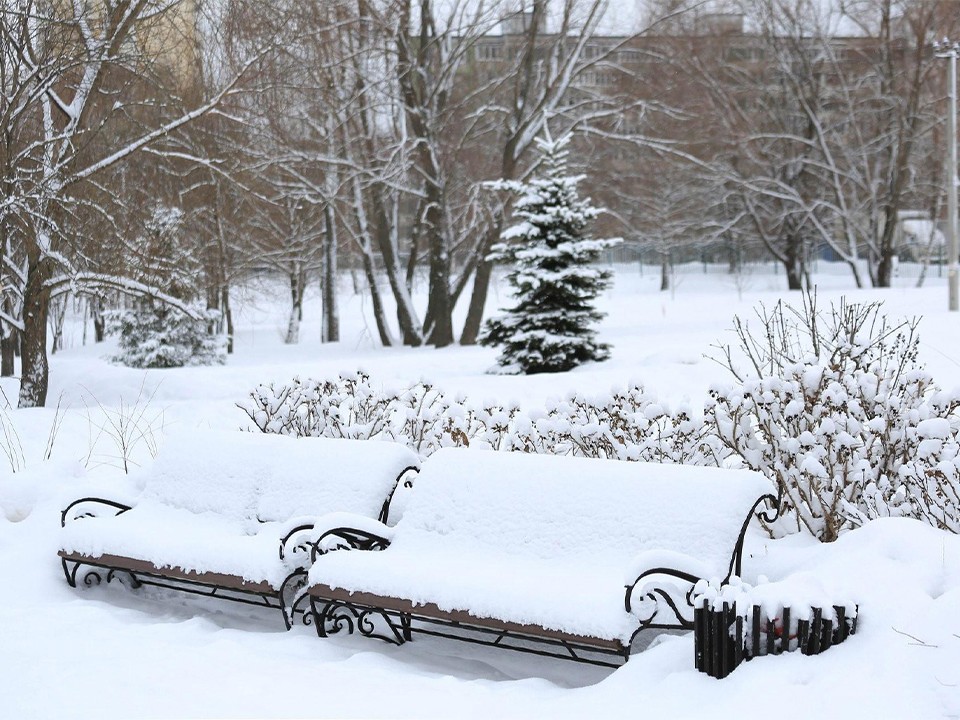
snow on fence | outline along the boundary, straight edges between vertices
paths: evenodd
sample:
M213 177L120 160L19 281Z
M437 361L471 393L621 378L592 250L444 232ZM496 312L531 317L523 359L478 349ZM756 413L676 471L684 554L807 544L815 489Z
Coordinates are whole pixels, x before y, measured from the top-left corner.
M796 581L768 584L752 589L733 578L729 585L719 588L714 584L698 585L694 611L695 666L699 671L719 679L726 677L742 663L757 657L799 651L804 655L816 655L842 642L856 632L859 607L849 602L833 604L825 600L823 590L810 594L810 578L801 579L800 586L806 586L798 594ZM785 599L777 602L777 596Z

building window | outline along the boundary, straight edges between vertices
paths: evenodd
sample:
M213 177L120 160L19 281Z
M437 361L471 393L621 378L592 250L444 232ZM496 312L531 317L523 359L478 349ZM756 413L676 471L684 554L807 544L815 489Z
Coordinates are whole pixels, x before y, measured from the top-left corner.
M483 45L479 45L476 50L477 59L481 61L496 61L502 59L503 55L503 47L499 44L487 44Z

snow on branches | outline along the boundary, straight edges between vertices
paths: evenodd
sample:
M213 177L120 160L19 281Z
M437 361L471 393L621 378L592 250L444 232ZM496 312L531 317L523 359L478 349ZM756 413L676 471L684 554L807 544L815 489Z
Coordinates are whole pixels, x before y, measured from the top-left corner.
M579 198L576 187L583 177L567 175L566 148L571 136L567 135L555 141L548 137L537 141L546 165L543 176L524 182L511 181L491 183L490 188L510 191L521 196L514 206L514 214L521 220L502 234L502 242L493 247L489 259L511 264L506 279L514 289L515 304L504 316L488 321L479 339L480 344L502 347L497 370L507 374L525 374L565 371L591 360L603 360L609 357L609 346L596 341L593 325L604 316L594 308L594 299L610 285L610 273L597 268L594 263L602 251L619 243L619 239L591 239L587 230L589 223L601 212L587 200Z
M917 320L890 325L877 304L842 303L825 314L817 311L815 295L808 295L801 310L779 302L771 311L760 306L756 331L738 317L734 323L740 347L721 347L719 362L730 370L736 382L712 389L702 417L685 409L669 410L639 385L591 399L574 393L535 411L449 397L430 383L420 382L400 390L383 389L363 373L345 374L333 381L295 380L291 384L259 386L239 406L262 432L306 436L386 439L405 443L424 457L445 446L708 466L745 466L762 472L778 484L784 512L771 533L805 530L826 542L877 517L909 516L953 532L960 532L960 392L943 392L917 360Z
M178 209L157 204L137 244L140 254L137 271L140 286L158 288L158 292L138 298L131 309L113 313L113 328L119 335L119 352L112 360L131 367L144 368L166 368L193 365L223 364L225 360L225 339L209 332L219 318L219 311L205 309L199 298L197 279L202 276L202 268L186 247L181 236L183 213Z
M422 381L401 390L377 388L363 372L341 375L335 380L295 380L287 385L259 385L239 407L263 433L361 439L386 439L404 443L425 457L444 446L482 447L496 450L716 466L729 451L706 434L703 423L684 409L671 413L638 385L594 399L574 394L531 413L514 406L469 403L465 398L450 398L434 386Z
M878 303L860 304L842 302L825 314L817 311L815 294L806 295L802 310L779 302L770 312L761 306L757 333L739 318L734 319L740 353L724 346L722 362L739 381L734 385L713 388L706 409L706 422L722 443L749 467L763 472L777 482L788 514L797 525L827 542L835 539L842 531L881 516L915 516L956 517L956 500L950 509L943 508L948 478L954 478L952 493L956 499L956 470L951 468L960 420L960 397L942 392L917 361L917 320L889 325ZM932 458L943 459L943 469L930 462ZM745 371L737 361L747 361Z

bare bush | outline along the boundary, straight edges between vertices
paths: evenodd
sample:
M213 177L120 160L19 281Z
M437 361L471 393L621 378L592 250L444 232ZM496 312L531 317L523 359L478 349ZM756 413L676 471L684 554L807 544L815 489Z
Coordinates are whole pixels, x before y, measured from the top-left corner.
M449 398L431 383L419 382L401 391L377 389L365 373L343 374L336 380L316 381L295 379L291 384L258 386L239 407L262 432L292 435L392 440L405 443L424 457L443 447L484 447L496 450L615 459L717 465L729 452L699 420L684 410L671 413L638 385L598 399L574 395L531 413L516 406L475 405L462 398Z
M930 374L917 363L917 319L890 325L878 302L861 304L842 301L824 314L817 310L815 293L805 295L802 309L779 302L771 311L761 306L757 313L759 327L755 330L739 318L734 319L738 348L722 347L720 361L737 378L737 385L712 389L705 418L723 444L750 466L777 481L789 517L822 540L831 542L846 528L854 527L878 516L916 515L916 502L901 467L917 459L922 437L918 427L928 419L956 417L958 400L940 393ZM912 476L925 475L919 468Z

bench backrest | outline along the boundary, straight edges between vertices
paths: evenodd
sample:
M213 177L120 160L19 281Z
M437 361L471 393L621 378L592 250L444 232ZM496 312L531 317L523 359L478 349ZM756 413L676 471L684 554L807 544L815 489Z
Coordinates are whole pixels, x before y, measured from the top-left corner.
M293 437L234 431L194 430L177 432L166 439L153 463L144 471L145 483L142 497L196 512L213 512L238 520L283 521L293 517L319 515L334 511L352 512L376 518L403 468L420 464L417 456L405 446L389 442Z
M746 514L757 499L772 490L771 483L760 474L748 471L472 450L443 449L424 460L403 517L397 525L394 543L440 542L470 551L528 554L544 558L578 558L588 562L624 566L642 551L670 551L688 554L724 575Z

